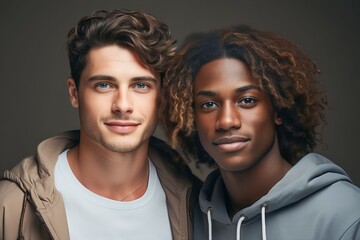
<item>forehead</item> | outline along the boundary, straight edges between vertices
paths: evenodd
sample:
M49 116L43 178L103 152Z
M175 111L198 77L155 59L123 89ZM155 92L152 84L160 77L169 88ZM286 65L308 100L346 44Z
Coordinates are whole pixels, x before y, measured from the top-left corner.
M85 75L98 74L101 72L103 74L111 73L112 74L125 74L144 75L151 76L156 79L159 79L159 74L154 71L147 66L143 64L139 57L133 49L116 45L109 45L105 46L92 48L87 55L86 60L86 64L83 72Z
M219 90L227 86L252 85L258 85L254 79L249 69L246 64L239 60L232 58L223 58L221 59L213 60L203 65L199 70L195 78L194 83L194 88L214 88Z

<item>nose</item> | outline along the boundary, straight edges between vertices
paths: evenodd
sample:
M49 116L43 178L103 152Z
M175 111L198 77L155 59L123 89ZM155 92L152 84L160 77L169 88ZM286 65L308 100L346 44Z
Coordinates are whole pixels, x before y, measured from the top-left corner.
M236 105L232 103L228 102L223 105L219 110L216 125L216 129L222 131L228 131L232 129L237 129L241 127L241 124L240 113Z
M126 90L121 90L119 89L114 95L112 107L112 111L114 112L121 113L132 113L133 111L133 107L132 103L131 96L130 92Z

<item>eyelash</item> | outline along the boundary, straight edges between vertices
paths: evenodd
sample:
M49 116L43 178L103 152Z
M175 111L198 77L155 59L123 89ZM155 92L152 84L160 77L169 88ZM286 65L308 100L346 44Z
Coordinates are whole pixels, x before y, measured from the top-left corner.
M206 102L200 105L201 108L204 109L210 109L214 107L208 106L210 104L215 105L219 105L214 102L210 101L208 102Z
M239 102L242 102L246 105L252 104L257 102L257 100L255 98L251 97L246 97L242 98ZM247 104L246 101L250 101L250 103L248 102Z
M148 88L150 88L150 85L146 83L142 82L137 82L139 83L135 83L134 86L140 88L141 89L145 89L145 87ZM139 87L140 85L144 87Z
M143 82L137 82L132 85L132 89L133 88L135 89L146 90L151 88L151 85L147 83ZM112 84L105 82L102 82L95 84L95 88L101 90L112 88L114 88L114 86L112 86Z
M101 89L105 88L101 86L106 85L106 87L110 87L110 85L111 84L102 82L97 84L96 85L97 88L103 88Z
M246 107L250 107L258 101L255 98L251 97L243 97L238 101L238 105L242 106L246 108ZM218 106L220 105L213 101L207 101L209 102L202 103L200 106L200 108L206 110L210 110L216 107L220 107ZM211 105L211 106L208 105L212 104Z

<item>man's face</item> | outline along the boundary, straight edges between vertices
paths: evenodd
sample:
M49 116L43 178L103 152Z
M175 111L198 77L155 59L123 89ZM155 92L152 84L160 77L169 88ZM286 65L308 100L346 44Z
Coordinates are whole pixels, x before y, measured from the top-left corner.
M221 170L226 171L242 171L250 168L263 159L275 156L280 156L276 141L276 134L275 127L281 120L277 119L270 99L268 95L261 91L246 65L238 60L230 58L231 59L220 59L209 62L201 67L194 81L194 99L195 121L200 140L204 148L208 153L217 163Z
M69 79L68 84L71 102L73 106L79 108L82 141L99 144L106 149L115 152L123 153L135 150L140 146L147 143L156 128L157 122L158 108L160 89L160 79L159 75L145 67L139 60L137 55L132 50L114 45L110 45L102 47L91 49L88 54L85 68L82 73L77 91L73 79Z

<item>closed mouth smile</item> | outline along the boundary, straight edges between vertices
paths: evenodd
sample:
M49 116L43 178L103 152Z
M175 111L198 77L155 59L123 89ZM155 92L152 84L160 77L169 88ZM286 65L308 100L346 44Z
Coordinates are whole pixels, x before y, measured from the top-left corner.
M212 143L216 146L222 151L227 152L231 152L239 150L243 148L250 140L249 138L241 136L230 136L228 137L222 137L217 139Z

